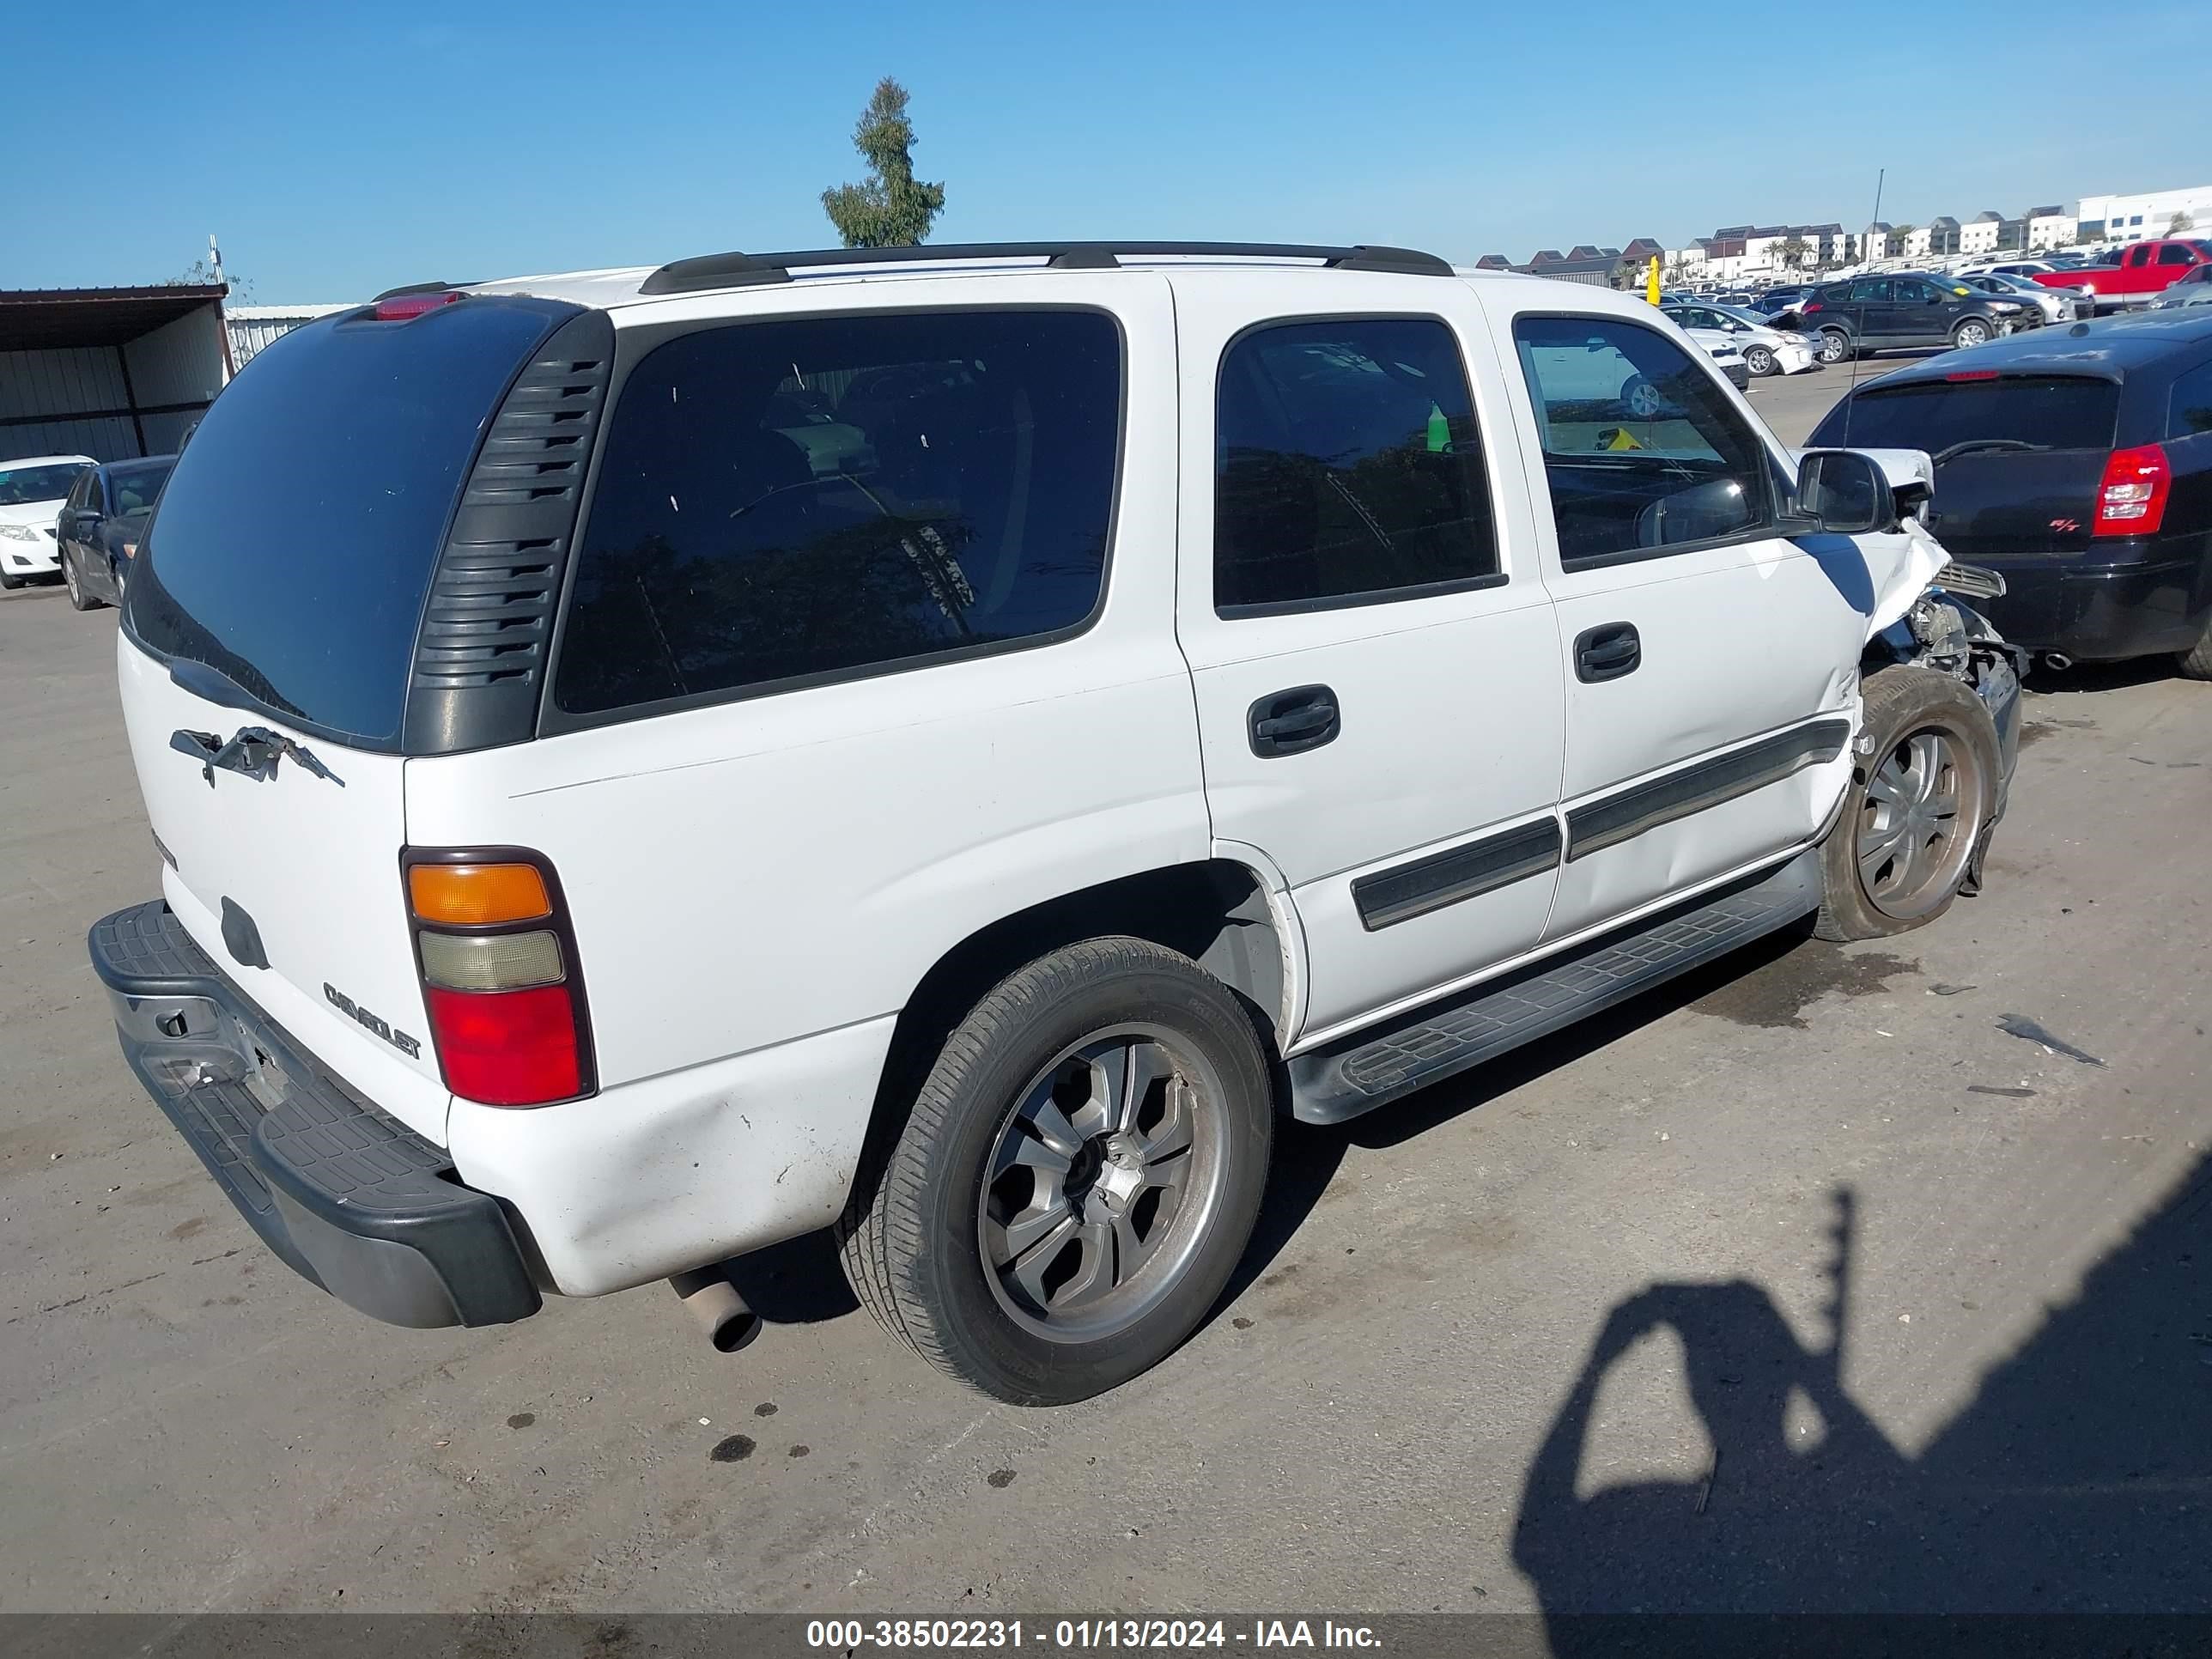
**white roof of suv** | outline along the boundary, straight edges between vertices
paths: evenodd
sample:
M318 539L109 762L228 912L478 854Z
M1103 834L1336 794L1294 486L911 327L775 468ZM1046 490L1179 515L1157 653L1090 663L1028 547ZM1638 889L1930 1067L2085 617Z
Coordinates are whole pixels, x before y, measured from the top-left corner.
M1049 269L1100 270L1116 269L1229 273L1295 269L1334 272L1452 276L1474 283L1522 284L1546 280L1522 273L1481 271L1451 265L1436 256L1401 248L1266 244L1107 243L941 245L915 248L848 249L705 256L658 267L629 266L520 276L455 286L477 293L530 295L609 311L670 298L787 285L903 281L930 277L1033 273ZM1612 290L1568 283L1583 289L1583 297L1617 301Z

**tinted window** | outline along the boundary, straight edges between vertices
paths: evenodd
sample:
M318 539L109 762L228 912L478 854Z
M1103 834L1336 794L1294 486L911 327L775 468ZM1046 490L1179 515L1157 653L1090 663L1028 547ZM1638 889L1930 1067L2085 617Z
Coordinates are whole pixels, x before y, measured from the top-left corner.
M1983 439L2060 449L2109 449L2113 444L2120 389L2114 382L2082 377L2024 376L1984 381L1928 381L1864 390L1832 410L1814 433L1808 447L1916 447L1936 455L1959 443Z
M82 463L0 470L0 507L28 505L48 501L60 501L68 495L84 468Z
M1892 298L1894 285L1889 279L1869 279L1854 283L1847 291L1850 302L1861 304L1888 302Z
M124 517L150 512L175 462L172 459L118 465L109 470L109 481L112 492L112 514Z
M1674 342L1648 328L1615 319L1523 317L1514 324L1516 343L1543 436L1547 474L1562 560L1568 562L1638 553L1744 533L1768 519L1771 475L1768 453L1711 377Z
M2212 433L2212 360L2179 374L2172 388L2167 435L2175 440Z
M2178 244L2167 246L2160 250L2158 264L2166 264L2188 265L2195 263L2195 257L2189 247Z
M1121 404L1121 343L1115 321L1095 312L1023 311L845 316L720 327L683 335L652 350L629 375L607 436L560 651L555 694L562 709L585 714L867 669L1050 635L1086 620L1101 599L1113 498Z
M1220 614L1396 595L1495 575L1498 563L1479 431L1456 341L1445 324L1432 319L1361 319L1291 324L1254 330L1233 342L1223 358L1218 398L1214 605Z
M176 465L128 590L125 625L151 651L208 663L282 714L374 744L397 738L424 596L447 520L483 428L510 380L563 313L543 303L475 297L405 322L330 319L291 331L256 356L210 408Z

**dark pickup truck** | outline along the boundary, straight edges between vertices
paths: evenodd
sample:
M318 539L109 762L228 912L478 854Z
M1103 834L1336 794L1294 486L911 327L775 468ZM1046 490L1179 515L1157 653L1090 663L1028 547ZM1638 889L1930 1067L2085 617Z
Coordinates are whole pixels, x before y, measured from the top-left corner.
M2008 640L2059 663L2173 653L2185 675L2212 679L2212 307L2189 307L2045 330L1911 365L1860 386L1823 418L1808 445L1921 448L1936 462L1930 527L1955 557L2001 572L2008 591L1984 608Z

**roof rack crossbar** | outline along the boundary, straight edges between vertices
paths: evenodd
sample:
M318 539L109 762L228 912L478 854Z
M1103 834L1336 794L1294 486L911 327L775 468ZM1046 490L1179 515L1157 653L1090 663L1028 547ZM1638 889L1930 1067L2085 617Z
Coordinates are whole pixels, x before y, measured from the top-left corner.
M640 286L642 295L661 295L790 281L792 269L1036 258L1061 270L1116 268L1121 257L1306 260L1338 269L1434 276L1451 276L1449 262L1420 251L1383 246L1339 246L1224 242L1116 241L947 244L873 248L848 248L750 254L735 252L674 261L654 270Z

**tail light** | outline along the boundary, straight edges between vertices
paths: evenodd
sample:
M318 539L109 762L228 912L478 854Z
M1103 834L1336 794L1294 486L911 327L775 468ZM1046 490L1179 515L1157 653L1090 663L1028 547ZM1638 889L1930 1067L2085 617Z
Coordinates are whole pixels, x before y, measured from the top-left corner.
M375 321L407 321L451 303L458 302L465 297L461 292L444 290L434 292L421 292L397 295L376 301L374 312Z
M414 849L403 857L403 875L429 1025L446 1085L462 1098L500 1107L534 1107L589 1095L597 1089L587 1012L574 935L556 875L542 855L518 849Z
M1799 308L1802 314L1808 314L1821 312L1824 308L1824 302L1813 299L1803 303Z
M2113 451L2109 459L2100 487L2093 532L2094 536L2153 534L2160 530L2171 485L2171 468L2161 447L2153 444Z

